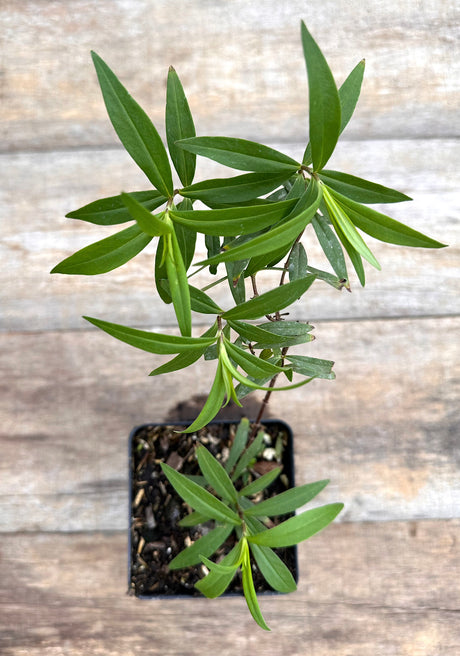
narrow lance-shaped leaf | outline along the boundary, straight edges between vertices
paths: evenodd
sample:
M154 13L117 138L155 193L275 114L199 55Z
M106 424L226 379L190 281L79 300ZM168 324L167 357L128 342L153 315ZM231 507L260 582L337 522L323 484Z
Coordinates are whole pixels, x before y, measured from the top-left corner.
M127 222L134 220L133 219L122 199L121 195L118 195L97 200L82 207L66 214L67 218L77 219L99 225L115 225ZM166 202L168 199L155 190L151 191L139 191L129 192L129 195L144 206L147 210L152 211Z
M196 238L197 236L195 231L188 229L186 226L175 222L175 231L185 268L187 271L189 269L195 254ZM185 199L176 206L179 211L189 211L193 209L193 205L191 199Z
M272 528L257 534L248 536L248 541L259 545L271 547L283 547L292 546L301 542L309 538L320 531L333 521L343 508L343 504L339 503L334 503L309 510L293 517Z
M291 364L293 371L302 375L309 376L314 376L318 378L331 380L335 379L335 373L331 371L334 364L333 361L306 356L287 354L285 357Z
M302 243L298 242L294 246L291 251L289 258L288 268L289 280L291 281L306 277L308 261L305 249Z
M260 627L265 630L270 631L262 615L258 602L253 580L248 543L244 540L242 567L242 573L243 591L250 612L253 618Z
M196 449L196 454L200 468L207 481L220 497L227 501L237 502L238 495L228 474L218 460L203 446Z
M152 183L164 196L169 197L173 195L173 182L168 157L160 136L145 112L131 96L108 66L96 53L92 52L92 57L109 117L116 132L126 150Z
M226 389L223 374L221 361L219 359L214 380L204 406L198 416L190 426L181 432L190 433L199 430L211 422L217 414L221 408L226 394Z
M188 151L211 159L234 169L257 172L280 172L294 173L301 165L290 157L276 150L261 144L243 139L217 136L216 137L204 136L181 140L178 145Z
M229 320L228 325L244 339L247 341L255 343L260 342L268 345L263 348L290 346L291 342L290 336L285 336L273 333L259 326L257 326L240 321L236 321Z
M324 216L318 214L312 219L312 224L317 238L323 251L337 276L341 279L348 280L348 273L342 248L338 239L329 225Z
M225 557L218 563L224 567L229 567L230 571L225 572L221 570L219 571L211 571L207 576L196 583L195 586L200 592L208 598L215 598L221 595L229 585L235 574L238 567L241 562L242 548L242 540L240 540Z
M296 582L292 574L288 568L274 551L270 548L250 543L250 548L260 572L264 578L274 590L283 593L289 593L295 591L297 588Z
M210 345L215 342L215 337L205 338L199 338L169 335L145 331L132 328L98 319L87 317L83 317L89 322L114 337L132 346L151 353L162 354L174 354L192 351L198 347L205 347Z
M162 220L163 213L157 216L152 214L140 203L133 197L123 192L121 195L122 200L132 217L143 232L151 236L163 236L172 232L172 226Z
M250 421L245 417L243 417L238 426L230 450L228 458L225 464L225 470L229 473L231 472L238 459L246 446L249 435Z
M190 546L179 553L168 565L170 569L178 569L195 565L201 562L203 556L210 556L221 546L233 530L233 526L229 524L215 528L197 540Z
M222 178L206 180L184 188L180 190L180 194L185 197L193 199L198 199L205 203L236 203L250 200L263 195L271 191L284 182L288 174L283 172L279 173L251 173L229 178Z
M111 236L96 242L78 251L61 262L52 269L51 273L56 273L80 275L94 275L106 273L125 264L143 250L150 242L152 237L143 232L136 224Z
M396 190L352 175L332 170L324 170L318 175L329 187L356 202L369 204L378 203L394 203L412 200L408 196Z
M213 519L234 525L241 525L241 520L236 513L209 492L174 469L165 463L161 463L161 467L165 475L178 494L193 508L213 518Z
M271 321L258 326L266 332L272 333L279 338L283 337L283 346L291 346L307 343L314 340L314 336L310 334L314 327L310 324L298 321ZM271 341L263 339L254 345L254 349L270 348Z
M150 376L154 376L173 372L190 366L201 358L208 347L208 345L200 346L184 353L180 353L174 358L165 364L158 367L149 374ZM217 330L217 321L202 335L202 338L215 337Z
M286 373L290 372L290 367L280 367L262 359L257 357L226 340L224 340L223 348L225 348L230 357L247 373L251 376L256 377L263 377L269 375L274 376L280 373Z
M283 468L279 467L272 470L261 476L247 485L239 491L239 496L250 496L259 492L265 489L278 477Z
M262 517L266 515L270 517L286 514L294 511L298 508L307 503L320 493L328 483L328 479L295 487L263 501L244 511L244 516L251 516Z
M232 481L236 481L260 452L264 444L264 431L260 430L257 434L256 438L253 440L247 449L243 451L237 462L231 478Z
M341 106L338 91L332 74L324 56L302 20L301 29L302 42L308 74L309 92L310 139L313 164L315 171L319 171L325 166L335 147L340 133L341 125Z
M166 267L171 296L179 328L183 336L191 335L191 327L192 323L191 316L191 302L187 276L180 249L174 229L171 234L166 236Z
M181 82L174 68L171 66L168 73L167 83L166 106L166 112L165 119L167 140L169 152L175 168L183 185L191 185L195 172L196 160L196 156L180 148L176 145L176 141L195 136L195 129L191 112Z

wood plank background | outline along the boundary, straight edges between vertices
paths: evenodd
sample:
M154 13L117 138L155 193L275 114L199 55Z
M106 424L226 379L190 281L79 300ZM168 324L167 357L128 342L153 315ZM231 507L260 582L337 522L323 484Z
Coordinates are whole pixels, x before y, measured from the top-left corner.
M456 656L460 651L460 576L459 247L459 6L454 0L411 0L407 2L326 0L313 6L300 0L254 3L241 0L190 2L175 0L4 0L0 5L0 166L1 265L0 277L0 653L6 656L58 656L160 654L234 654L236 650L291 656ZM231 134L257 140L300 157L306 134L306 78L299 37L299 19L304 18L323 49L339 82L364 55L367 64L361 103L330 165L401 189L415 201L391 207L393 216L450 245L438 252L371 244L384 271L368 271L368 284L363 290L353 277L352 295L315 285L295 314L316 326L310 354L335 360L336 382L318 381L293 393L275 395L269 413L289 421L295 433L297 482L331 478L322 501L342 500L347 507L338 522L300 548L301 581L295 595L262 599L262 608L273 631L269 636L254 628L242 600L195 601L142 602L126 596L127 437L134 424L171 419L190 394L203 393L214 372L212 363L199 363L188 373L157 381L146 374L163 360L120 344L84 324L82 313L174 333L171 311L159 303L145 269L151 266L152 249L117 271L95 279L48 276L56 261L111 231L63 219L65 213L98 197L149 186L120 147L106 116L89 55L92 48L106 59L162 131L167 66L174 64L187 92L199 134ZM226 169L203 161L198 174L224 176ZM322 266L321 255L305 234L311 265Z

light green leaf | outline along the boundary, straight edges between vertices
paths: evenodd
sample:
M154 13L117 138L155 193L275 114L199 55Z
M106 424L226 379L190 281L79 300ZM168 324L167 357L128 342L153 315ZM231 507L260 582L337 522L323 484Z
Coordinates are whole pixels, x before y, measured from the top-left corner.
M188 270L195 254L196 238L196 232L188 229L187 227L179 223L175 223L175 230L177 239L184 263L185 269ZM192 210L193 208L192 201L185 199L177 206L178 211Z
M308 74L309 90L310 140L314 170L319 171L324 167L333 152L339 136L341 127L341 104L337 88L331 71L321 51L302 20L301 29L302 42Z
M91 52L92 57L109 117L116 132L126 150L152 183L164 196L169 197L173 195L173 185L171 171L167 154L161 139L158 133L145 112L131 96L108 66L95 52Z
M172 226L165 223L162 219L163 213L157 216L152 214L140 203L133 197L122 192L121 197L132 218L136 221L139 228L148 235L152 236L160 236L170 234L172 230Z
M191 328L192 324L191 315L191 304L189 288L187 276L180 249L174 229L171 234L168 234L165 238L165 246L166 250L165 257L167 276L170 288L170 292L175 312L178 325L182 335L187 336L191 335Z
M106 273L126 263L143 250L150 242L152 237L144 233L136 224L111 236L96 242L78 251L62 261L52 269L51 273L57 273L79 275L94 275Z
M258 326L239 321L228 320L228 325L240 335L244 339L249 342L267 344L262 348L279 347L292 345L291 337L277 334Z
M219 564L224 567L228 567L232 569L236 566L234 571L223 572L211 571L207 576L194 585L200 592L208 598L215 598L221 595L226 589L232 580L237 568L241 562L242 548L242 540L240 540L225 557L221 560Z
M167 83L166 106L166 112L165 119L167 140L169 152L175 168L183 185L191 185L195 172L196 156L180 148L175 144L178 140L195 136L195 129L191 113L181 82L174 68L171 66L168 73Z
M445 245L373 209L360 204L342 195L335 191L331 192L338 204L347 214L353 223L357 227L373 237L384 242L413 247L436 248L443 248Z
M190 366L199 360L209 346L206 345L198 347L186 352L178 354L177 356L165 364L158 367L149 374L151 376L160 375L166 373L170 373ZM202 338L215 337L217 330L217 321L202 335Z
M242 568L242 575L243 591L250 612L253 618L260 627L265 630L270 631L262 615L258 602L253 580L252 573L249 550L246 540L244 540Z
M194 509L216 520L234 526L241 525L241 520L236 513L209 492L194 482L165 463L161 463L161 467L165 475L178 494Z
M220 463L203 445L196 449L196 454L201 471L209 484L221 498L227 501L236 503L238 499L238 495L228 474Z
M191 433L199 430L211 422L217 414L221 408L226 394L226 388L223 375L223 368L219 359L214 381L203 408L196 419L188 428L183 430L184 433Z
M298 508L307 503L320 493L329 482L328 480L324 480L295 487L287 490L275 496L260 502L243 512L245 516L254 516L260 518L266 516L272 517L273 516L283 515L294 511Z
M288 568L274 551L268 547L265 547L250 543L250 548L259 569L264 578L271 587L275 590L282 593L289 593L295 591L297 587L295 580Z
M238 425L232 444L227 461L225 464L225 470L229 473L231 472L238 459L246 446L249 435L250 422L247 418L243 417Z
M249 352L244 350L232 343L228 340L224 339L225 349L232 360L240 366L246 373L255 378L262 377L269 375L274 376L280 373L285 373L290 371L290 367L280 367L253 355Z
M188 151L211 159L234 169L257 172L282 172L293 173L301 166L298 162L278 151L261 144L243 139L227 137L214 137L204 136L181 140L178 145Z
M252 319L256 319L283 309L287 307L300 298L309 288L315 280L315 276L309 275L304 278L280 286L253 298L240 305L233 308L223 313L223 318L227 320Z
M220 236L231 236L248 234L271 226L287 215L295 203L291 200L257 206L248 206L209 210L199 210L187 211L171 210L169 214L172 220L183 225L191 230L209 235Z
M309 538L320 531L333 521L343 508L343 504L339 503L334 503L309 510L293 517L272 528L257 534L248 536L248 541L262 546L275 547L283 547L292 546L301 542Z
M288 174L283 173L251 173L229 178L222 178L206 180L184 188L180 190L180 195L193 199L198 199L207 204L208 202L220 204L231 203L237 203L252 200L271 191L284 182Z
M162 354L172 354L181 353L194 350L199 347L205 347L210 345L215 342L215 337L205 338L199 338L169 335L144 331L105 321L85 316L84 318L91 323L117 339L137 348L151 353Z
M318 214L313 218L312 223L315 233L323 251L337 276L343 280L348 280L348 273L342 248L340 242L328 223L325 217Z
M222 545L233 530L233 526L228 524L224 526L218 526L198 539L193 544L182 551L169 563L169 569L174 570L192 566L201 562L203 556L210 556Z
M120 195L109 197L95 201L67 214L67 218L77 219L99 225L115 225L134 220L124 203ZM130 192L129 195L144 206L147 210L152 211L167 201L167 198L163 196L156 190L150 191L140 191Z
M239 491L239 496L250 496L258 493L263 490L267 487L278 477L282 470L281 466L274 469L261 476L247 485Z
M335 379L335 373L331 371L334 364L333 361L316 358L307 356L286 354L285 358L291 363L293 371L305 376L313 376L319 378L332 380Z
M202 554L201 560L203 563L209 570L218 574L222 574L226 575L229 574L234 575L239 567L239 563L231 566L223 565L221 563L217 563L212 561L203 555Z

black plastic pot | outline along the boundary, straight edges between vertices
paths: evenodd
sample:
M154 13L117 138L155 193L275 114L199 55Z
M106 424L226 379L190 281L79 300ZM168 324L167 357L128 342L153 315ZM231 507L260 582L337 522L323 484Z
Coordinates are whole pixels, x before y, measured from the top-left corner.
M173 423L145 424L134 428L129 437L129 500L128 581L129 593L143 599L192 596L200 596L193 583L201 577L198 573L200 567L177 570L172 575L166 563L173 558L174 553L168 552L178 541L187 539L187 533L192 529L178 529L175 525L179 517L175 518L173 533L165 535L159 530L155 517L155 505L159 504L156 513L160 513L171 504L173 514L184 508L181 498L173 491L160 501L157 497L163 494L161 483L162 474L157 461L173 457L168 452L169 439L175 440L174 448L178 446L187 448L198 441L195 436L174 432L188 425L189 421ZM274 439L282 431L284 445L282 458L283 472L288 482L287 488L295 486L294 474L293 437L291 428L284 422L277 420L265 420L262 426ZM230 433L230 427L238 421L215 421L199 433L199 441L206 441L209 430L217 434L213 439L215 445L224 444ZM293 546L277 552L290 569L297 582L298 578L297 547ZM155 444L155 449L162 449L161 430L169 431L169 437L163 437L165 457L158 458L159 453L149 453L149 441L154 438L160 446ZM261 577L256 589L258 594L275 594ZM236 581L225 594L243 594ZM186 579L183 584L177 581L177 572L183 572ZM161 582L156 581L150 585L157 575ZM166 578L171 575L171 584ZM147 552L151 557L151 562L147 556Z

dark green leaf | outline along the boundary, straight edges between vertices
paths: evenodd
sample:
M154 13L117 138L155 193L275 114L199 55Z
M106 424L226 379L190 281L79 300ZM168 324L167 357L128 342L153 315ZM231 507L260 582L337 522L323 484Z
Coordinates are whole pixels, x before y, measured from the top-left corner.
M152 183L164 196L169 197L173 195L173 185L170 166L166 151L158 133L145 112L131 96L108 66L96 53L91 52L102 93L109 117L116 132L126 150Z
M314 327L310 324L294 321L272 321L260 325L260 328L277 336L283 339L283 346L292 346L313 341L314 337L309 334ZM258 342L253 347L257 349L270 348L270 340L264 341Z
M200 592L208 598L215 598L221 595L228 586L236 573L236 568L233 572L211 571L207 576L196 583L195 586ZM241 561L242 545L242 540L240 540L224 558L219 563L224 567L231 567L238 566Z
M191 335L191 327L192 323L191 316L191 304L189 288L187 276L181 253L174 229L171 234L169 234L165 237L166 253L166 268L170 291L178 325L182 335Z
M244 516L255 516L260 518L266 516L272 517L293 512L298 508L307 503L320 493L329 482L328 480L323 480L314 483L297 486L259 503L244 511Z
M160 297L164 303L168 304L173 303L169 292L169 284L167 280L166 258L165 251L165 238L159 237L155 258L155 282L156 288ZM164 286L166 282L167 287Z
M286 173L251 173L229 178L224 178L212 179L200 182L180 190L180 194L188 198L198 199L207 204L209 202L221 204L230 203L234 204L239 202L252 200L257 197L265 194L277 187L286 179Z
M144 331L105 321L85 316L85 319L110 335L132 346L151 353L162 354L170 354L181 353L195 350L199 347L207 347L215 341L215 337L205 338L199 338L169 335Z
M115 225L134 220L122 200L121 195L105 198L95 201L67 214L67 218L77 219L99 225ZM150 191L140 191L130 192L129 195L143 205L147 210L152 211L160 206L168 200L156 190Z
M261 476L247 485L239 491L239 496L250 496L258 493L266 488L278 477L283 468L279 467L272 470Z
M269 548L250 543L250 548L259 569L264 578L271 587L275 590L282 593L287 593L295 591L297 587L295 580L290 571L276 553Z
M186 150L211 159L234 169L257 172L280 172L294 173L301 165L290 157L278 151L258 143L237 138L225 137L213 137L205 136L182 140L177 144Z
M323 251L339 279L348 280L348 273L342 248L340 242L328 223L325 217L318 214L313 218L312 223L315 233Z
M176 235L184 263L185 269L188 270L192 262L195 253L196 237L196 232L189 229L182 224L176 223L175 228ZM193 209L192 202L188 199L184 199L176 208L180 211Z
M203 514L196 511L193 511L187 515L179 521L177 523L178 526L186 528L195 526L204 523L212 519L207 515Z
M207 257L211 258L220 253L220 239L218 236L214 236L205 234L205 244L207 251ZM210 265L209 270L210 274L215 275L217 271L217 265Z
M238 459L246 446L249 434L250 423L247 418L243 417L240 421L235 434L227 461L225 464L225 470L229 473L231 472Z
M94 243L78 251L61 262L52 269L51 273L94 275L105 273L123 265L143 250L150 242L152 237L144 233L136 224L111 236Z
M341 104L337 88L331 71L321 51L302 20L301 28L302 36L302 42L308 74L309 91L310 139L313 165L316 171L320 171L326 164L334 149L340 134L341 124Z
M292 368L295 372L305 376L313 376L324 379L335 379L335 373L331 371L334 364L333 361L326 360L307 356L286 354L286 358L292 364Z
M293 517L272 528L255 535L248 536L248 541L262 546L275 547L281 547L292 546L301 542L309 538L320 531L333 521L343 508L343 504L339 503L334 503L309 510Z
M178 354L177 356L165 364L158 367L149 374L150 376L154 376L173 372L190 366L200 359L208 347L209 346L201 346L186 352ZM215 337L217 330L217 321L202 335L202 338Z
M217 414L221 408L226 394L226 389L223 374L223 368L219 359L214 381L207 398L204 406L198 416L190 426L182 431L185 433L191 433L199 430L211 422Z
M351 175L332 170L323 170L319 175L320 179L324 181L329 187L358 203L365 203L369 204L378 203L394 203L411 200L408 196L398 191L370 181Z
M300 298L309 288L315 280L315 276L309 275L304 278L290 282L264 293L249 300L244 303L229 310L222 315L224 319L236 320L243 319L256 319L268 314L284 309Z
M178 147L175 142L181 139L192 137L196 134L192 116L181 82L174 68L171 66L168 73L167 83L166 106L166 114L165 118L167 142L172 161L181 181L183 185L191 185L195 172L196 156Z
M218 521L224 522L234 526L241 525L241 520L236 513L209 492L180 473L165 463L161 463L161 467L165 475L178 494L193 508Z
M304 247L301 242L297 242L293 247L290 254L288 266L289 280L292 281L305 277L307 273L306 269L308 264L307 255Z
M335 275L310 266L308 266L306 272L316 275L317 279L325 282L333 287L338 290L345 288L349 291L351 291L349 280L341 278Z
M258 378L270 375L274 376L279 373L288 372L290 367L279 367L267 361L257 357L233 344L227 340L225 340L225 348L228 354L234 362L240 366L246 373L253 377Z
M247 341L255 343L258 342L268 345L263 348L288 346L292 344L290 336L286 336L275 334L258 326L238 321L233 321L229 320L228 323L232 329L236 331L239 335Z
M133 197L128 194L122 193L121 196L122 200L132 217L143 232L151 236L161 236L172 233L172 226L162 220L163 213L157 216L152 214L141 204Z
M253 460L257 457L264 447L264 431L260 430L256 437L246 450L242 453L237 462L231 478L234 483L248 467Z
M220 547L233 530L233 525L224 525L215 528L194 542L193 544L182 551L168 564L169 568L173 570L192 566L201 562L203 556L210 556Z
M238 495L228 474L220 463L203 445L196 449L196 454L200 468L204 476L208 483L223 500L236 503L238 499Z
M212 298L207 295L206 293L199 289L190 285L189 286L191 301L191 306L193 311L198 312L202 314L220 314L222 311L220 307L214 302Z

